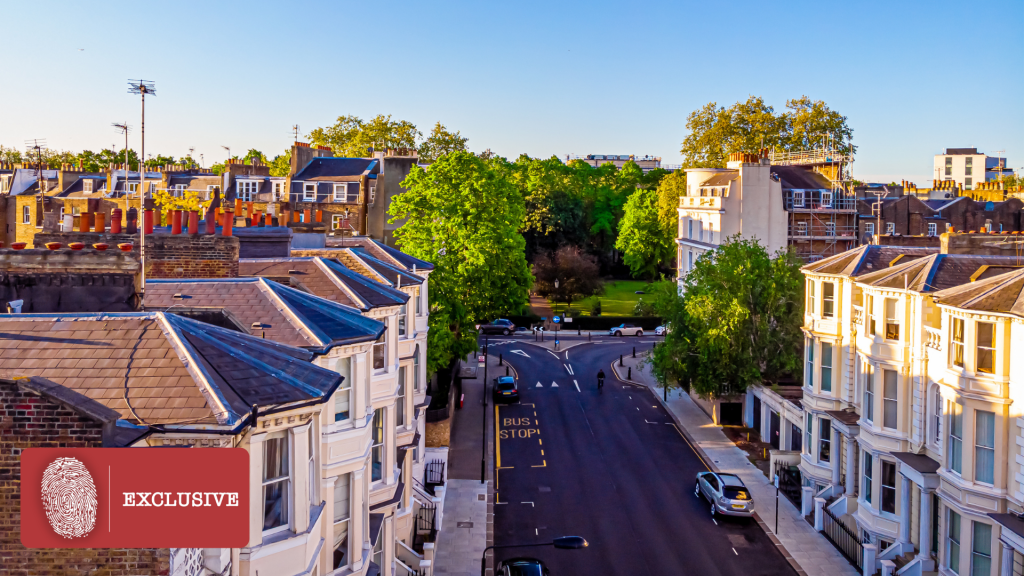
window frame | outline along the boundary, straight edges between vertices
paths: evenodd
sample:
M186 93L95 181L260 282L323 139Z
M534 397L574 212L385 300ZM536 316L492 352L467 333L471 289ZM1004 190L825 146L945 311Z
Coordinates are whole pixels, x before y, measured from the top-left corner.
M352 417L352 393L353 387L352 368L353 362L351 357L345 357L336 359L334 371L342 375L344 378L335 393L334 406L334 423L351 421ZM342 392L346 395L347 399L348 409L341 418L338 409ZM340 371L343 361L346 365L345 372Z
M94 193L93 181L91 178L83 178L83 193Z
M937 236L937 223L933 222L927 223L927 236L932 237Z
M865 222L865 233L873 238L875 231L874 226L875 228L875 223L873 222Z
M975 358L975 373L994 374L996 363L996 324L992 322L977 321L975 324L975 347L976 351ZM982 326L987 327L988 332L988 346L982 346ZM984 359L987 359L988 366L983 366Z
M953 401L949 401L948 411L950 422L947 445L948 449L947 456L947 467L958 476L962 475L963 426L963 406Z
M387 332L385 331L374 343L372 346L372 354L373 370L376 372L382 371L387 369ZM378 367L378 355L380 360L380 364Z
M396 427L403 427L407 426L406 417L406 407L407 385L408 379L406 376L407 366L400 366L398 370L398 389L396 403Z
M862 484L861 488L864 499L868 504L872 504L873 480L873 468L874 458L872 453L866 450L862 450Z
M797 208L803 208L805 205L805 194L804 190L793 190L793 206Z
M828 190L823 190L820 195L820 204L822 208L831 208L833 204L833 195L832 191Z
M835 314L836 286L836 282L822 282L822 318L833 318Z
M263 440L261 483L263 515L263 527L262 532L264 536L290 529L293 506L291 501L292 495L291 487L292 481L291 451L290 440L286 433L277 433ZM266 529L267 489L270 485L285 484L282 491L283 515L283 523ZM280 442L282 449L280 453L282 464L285 469L285 475L272 478L266 478L267 470L268 446L272 443Z
M971 576L993 576L992 573L993 552L992 548L992 525L972 520L972 531L971 560L970 564ZM979 560L987 561L988 565L987 570L978 570L978 565L975 563ZM987 554L983 551L978 549L979 542L984 542L988 549ZM987 531L987 538L979 538L979 528L984 528L983 532Z
M975 421L974 444L974 482L991 486L994 485L995 469L995 413L991 411L979 410L974 410ZM978 473L981 469L982 456L986 452L988 456L987 478ZM987 432L991 445L982 444L982 432ZM988 421L988 431L982 431L982 418Z
M236 197L240 199L244 202L250 202L254 200L254 196L257 194L259 187L259 182L254 180L237 180L236 193Z
M865 378L864 382L862 414L866 422L873 423L874 413L874 381L875 371L873 366L866 364L864 374Z
M272 201L281 201L283 197L284 193L284 186L285 182L281 181L272 181Z
M896 430L898 430L899 416L899 376L896 370L882 368L882 385L883 417L882 428ZM890 413L894 421L890 427Z
M806 299L807 313L813 315L817 313L816 288L816 282L812 279L808 279L806 290Z
M821 362L820 389L823 392L832 392L832 372L834 360L834 351L835 347L829 342L821 341ZM828 347L826 354L826 346Z
M951 317L949 330L950 350L949 361L951 365L962 368L965 366L964 361L964 349L966 337L965 331L966 323L963 318Z
M408 316L408 302L401 305L397 317L397 326L399 339L407 339L409 336L408 324L407 320Z
M897 466L895 462L890 461L883 459L879 459L880 463L880 490L879 511L883 513L892 514L896 514L897 496L897 489L896 485L897 477ZM887 471L891 472L891 477L892 485L887 484L886 473ZM891 498L891 509L886 509L887 495Z
M934 391L932 422L933 429L932 432L932 442L936 445L941 445L941 435L942 411L943 400L940 388L937 385Z
M901 331L901 322L899 316L899 303L897 298L884 298L883 303L883 310L885 326L885 340L900 341ZM892 309L890 315L890 303Z
M315 202L317 197L317 185L315 182L311 183L302 182L302 187L303 193L302 200L305 202ZM312 191L312 195L308 194Z
M815 340L812 338L808 338L805 347L805 360L806 366L805 377L805 381L804 385L812 390L814 389L814 354Z
M376 482L384 480L384 468L386 461L384 452L385 438L385 423L386 417L385 408L381 407L374 410L373 418L371 424L371 443L370 450L371 454L370 471L370 482Z
M345 549L343 553L343 563L333 566L335 570L342 568L350 564L351 554L351 545L352 541L350 531L352 515L352 502L353 498L352 483L352 473L348 472L339 475L335 478L334 495L334 509L332 515L332 519L334 527L335 541L337 540L338 531L337 527L340 523L345 525ZM347 479L344 485L347 489L347 513L344 518L338 519L338 488L342 487L341 479ZM332 551L337 551L340 543L332 542ZM335 564L332 557L331 565Z
M946 538L946 564L948 568L956 574L960 574L960 553L962 538L962 519L961 515L951 508L947 507ZM954 536L954 523L956 527Z
M818 417L819 431L817 462L822 462L831 463L832 426L831 419ZM824 453L825 457L821 457Z
M895 234L895 223L893 222L887 222L885 223L886 229L886 233L887 235L891 235Z
M804 443L804 452L810 456L813 456L813 416L810 412L806 414L805 431L806 440Z
M28 205L23 205L22 216L22 224L31 224L31 207Z

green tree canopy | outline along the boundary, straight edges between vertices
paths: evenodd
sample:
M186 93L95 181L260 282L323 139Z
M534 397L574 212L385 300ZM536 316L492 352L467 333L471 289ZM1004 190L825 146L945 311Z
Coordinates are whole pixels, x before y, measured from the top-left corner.
M291 152L289 148L282 154L275 156L275 158L269 162L271 176L288 176L291 169Z
M459 131L452 133L443 125L439 122L437 122L431 133L420 146L418 153L420 160L427 163L433 162L443 155L458 151L467 151L466 144L468 140L466 137L462 137Z
M658 219L668 231L673 239L677 236L679 198L686 194L686 173L682 170L678 170L665 176L658 185Z
M535 260L532 270L535 278L534 291L540 296L551 297L557 302L565 302L571 307L573 301L583 299L593 295L603 293L603 285L596 259L583 253L576 246L564 246L552 254L540 254Z
M525 242L519 231L526 213L523 199L507 176L508 168L502 159L485 160L467 152L460 151L444 155L425 170L415 165L401 185L408 190L394 199L389 210L392 222L405 218L405 224L396 231L396 241L403 251L434 264L429 283L430 320L428 363L431 370L447 366L476 348L476 324L490 321L497 317L521 312L528 300L528 291L533 282L524 255Z
M675 254L674 243L674 226L670 228L666 227L659 217L659 192L653 189L640 189L633 193L627 201L623 217L620 222L615 248L623 253L623 260L630 268L632 275L636 278L644 278L652 280L656 278L659 266L669 263Z
M737 152L755 152L763 147L781 151L806 149L822 145L826 136L831 135L833 146L842 153L853 153L856 149L849 144L853 130L848 126L846 117L832 110L822 101L813 101L806 96L786 102L786 112L778 113L760 97L750 96L746 102L738 102L726 109L712 102L689 114L686 125L690 132L682 144L681 153L684 167L707 167L724 168L729 154Z
M333 126L315 129L307 136L312 144L331 147L337 157L367 157L371 148L378 150L393 148L415 149L417 140L422 135L413 123L402 120L392 120L391 115L379 115L366 122L355 116L347 115L339 117Z
M679 297L672 283L658 290L656 306L671 328L663 346L651 358L652 369L659 381L675 382L705 396L720 396L744 391L750 384L761 382L775 383L784 375L798 370L800 363L801 330L803 310L803 276L800 270L801 261L791 252L779 252L773 257L755 240L745 240L735 235L718 248L700 257L685 278L683 295Z

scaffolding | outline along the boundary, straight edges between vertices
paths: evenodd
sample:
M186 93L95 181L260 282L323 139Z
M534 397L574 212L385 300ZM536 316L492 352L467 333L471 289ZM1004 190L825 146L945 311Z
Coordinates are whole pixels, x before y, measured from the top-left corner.
M857 199L850 186L849 169L854 157L826 143L823 147L806 150L779 152L772 151L769 156L772 165L804 167L822 176L829 184L828 188L808 190L784 190L784 206L788 214L788 243L800 258L809 263L852 249L858 244Z

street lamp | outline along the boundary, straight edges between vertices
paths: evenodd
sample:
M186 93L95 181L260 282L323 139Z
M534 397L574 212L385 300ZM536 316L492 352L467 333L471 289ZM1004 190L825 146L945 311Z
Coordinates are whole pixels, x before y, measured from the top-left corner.
M485 333L485 341L481 358L483 358L484 364L483 389L483 403L482 434L483 441L482 443L481 466L481 483L486 483L487 431L487 407L488 403L487 392L487 365L488 355L489 335ZM481 325L476 325L478 332Z
M485 576L486 564L486 554L488 550L518 547L531 547L552 546L558 549L579 549L588 547L589 543L581 536L565 536L554 539L550 542L530 544L496 545L488 546L484 551L481 560L481 576Z
M559 343L558 333L560 322L555 323L556 338L555 345L556 351ZM554 284L556 291L556 304L557 302L557 291L559 287L559 281L556 277Z

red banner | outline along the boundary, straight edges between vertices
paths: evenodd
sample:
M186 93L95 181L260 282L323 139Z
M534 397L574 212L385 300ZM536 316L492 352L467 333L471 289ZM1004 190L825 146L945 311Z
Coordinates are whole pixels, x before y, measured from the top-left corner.
M246 546L249 538L249 452L238 448L28 448L21 454L21 542L28 548L235 548Z

